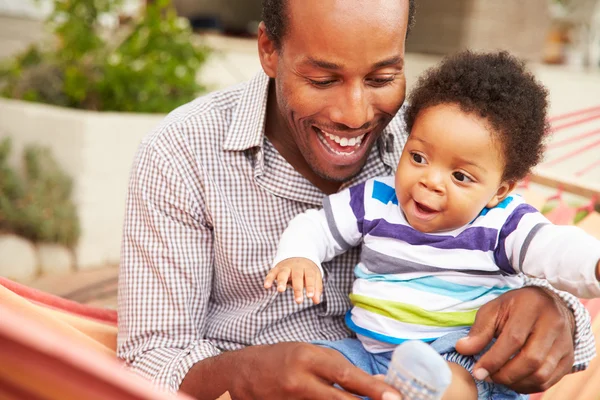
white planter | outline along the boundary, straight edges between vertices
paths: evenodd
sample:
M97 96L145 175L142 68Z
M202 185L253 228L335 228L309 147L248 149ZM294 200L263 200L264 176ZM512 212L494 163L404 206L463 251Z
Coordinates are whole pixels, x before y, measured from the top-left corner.
M0 234L0 276L6 277L18 281L27 281L36 277L39 273L39 269L35 246L30 242L18 236L10 234Z
M141 139L163 119L164 115L117 113L103 113L75 110L15 100L0 99L0 138L8 136L12 138L15 165L20 158L24 147L28 144L37 144L49 147L64 170L72 177L74 184L74 201L78 210L82 234L75 251L77 267L85 269L118 262L120 249L127 188L131 165Z

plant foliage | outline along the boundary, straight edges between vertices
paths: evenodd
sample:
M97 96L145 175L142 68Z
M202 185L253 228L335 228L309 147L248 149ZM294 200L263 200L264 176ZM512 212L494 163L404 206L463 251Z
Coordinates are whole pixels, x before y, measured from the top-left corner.
M169 0L156 0L148 3L140 17L120 24L117 19L122 0L55 0L53 12L47 17L46 24L55 38L51 44L35 45L8 61L0 70L0 94L5 97L45 103L74 108L105 111L165 113L191 100L205 90L197 81L197 75L210 51L198 42L198 38L193 36L188 20L178 17Z

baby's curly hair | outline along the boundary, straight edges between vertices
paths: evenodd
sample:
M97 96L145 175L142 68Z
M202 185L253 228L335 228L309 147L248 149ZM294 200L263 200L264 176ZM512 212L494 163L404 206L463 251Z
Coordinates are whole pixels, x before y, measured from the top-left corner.
M502 181L516 181L525 177L529 172L542 158L544 150L544 138L549 128L546 117L548 92L525 67L524 63L505 51L492 53L477 53L470 51L465 51L446 58L440 65L429 70L419 78L418 82L408 98L408 107L405 118L409 133L419 113L426 108L442 104L456 104L466 113L472 113L486 119L497 136L497 140L504 146L505 168Z

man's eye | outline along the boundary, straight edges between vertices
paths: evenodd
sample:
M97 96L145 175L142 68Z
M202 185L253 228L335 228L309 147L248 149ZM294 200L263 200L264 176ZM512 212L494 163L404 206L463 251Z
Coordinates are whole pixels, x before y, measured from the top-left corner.
M425 164L426 162L425 158L421 155L417 153L412 153L412 157L413 161L419 164Z
M472 179L460 172L454 172L453 175L454 178L458 181L462 183L472 182Z
M367 81L373 86L378 87L382 87L394 81L396 76L394 75L390 75L392 76L380 77L371 78Z
M315 80L309 79L310 84L311 84L316 87L321 88L325 88L330 86L335 83L335 80Z

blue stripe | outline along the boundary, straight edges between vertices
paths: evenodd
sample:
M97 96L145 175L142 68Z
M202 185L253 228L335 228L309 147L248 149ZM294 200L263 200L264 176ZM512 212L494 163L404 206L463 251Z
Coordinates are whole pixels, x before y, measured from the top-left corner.
M506 209L509 204L514 200L514 196L511 195L506 198L501 202L499 204L492 208L484 208L479 215L480 216L484 216L489 212L492 210L497 209Z
M496 247L496 241L498 234L498 230L493 228L483 227L469 227L456 236L427 234L416 230L412 227L401 224L394 224L382 219L377 219L373 220L364 220L362 224L363 235L370 235L378 237L391 238L404 241L412 245L425 245L441 249L459 249L487 251L493 251Z
M363 222L365 214L364 203L364 198L365 182L360 184L349 188L350 196L350 206L355 216L357 221L358 231L364 235L363 226Z
M402 279L396 275L370 274L364 272L357 266L354 271L357 278L375 282L384 282L395 283L399 291L403 288L409 288L420 291L453 298L457 299L464 302L476 300L483 296L490 295L494 295L498 296L512 289L509 287L489 287L462 285L451 282L431 276L422 277L411 279Z
M390 202L398 206L398 201L395 190L394 188L386 184L374 179L373 184L372 199L378 200L384 204L388 204Z
M352 321L351 316L351 311L348 311L345 316L345 321L348 328L357 334L377 340L383 342L398 345L406 341L411 340L420 340L424 342L433 342L439 338L410 339L406 339L389 336L374 332L358 326Z
M520 221L526 214L539 212L535 208L527 204L520 204L511 214L506 221L500 231L498 241L498 245L494 252L495 261L498 267L507 274L513 274L517 273L511 265L506 253L506 240L508 236L516 230Z

